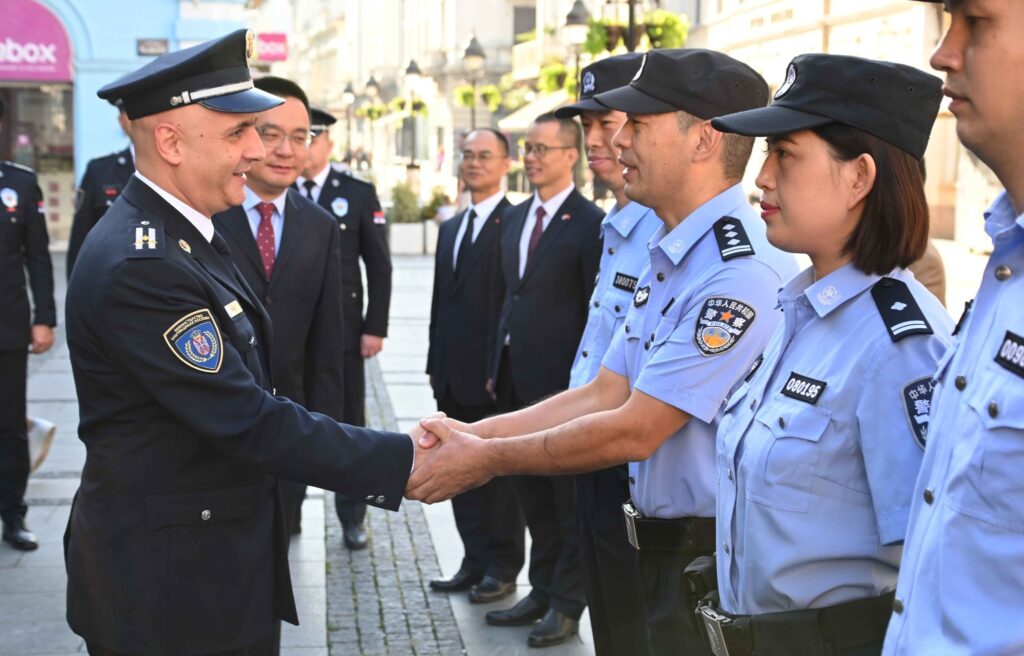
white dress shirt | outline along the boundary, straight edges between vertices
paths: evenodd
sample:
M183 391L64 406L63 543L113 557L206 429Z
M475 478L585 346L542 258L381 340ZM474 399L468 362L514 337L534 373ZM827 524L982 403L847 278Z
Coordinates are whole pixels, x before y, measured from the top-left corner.
M175 209L185 217L202 235L210 243L214 235L214 228L211 218L205 216L168 192L158 186L138 171L137 169L134 174L144 183L152 189Z
M245 187L246 198L243 202L242 206L246 213L254 239L258 239L258 229L262 218L256 205L264 201L249 188ZM278 197L270 202L275 207L271 219L271 223L274 233L274 241L275 255L279 252L283 228L285 203L287 190Z
M537 192L535 191L520 237L519 248L519 278L523 276L526 268L530 237L536 223L536 216L537 208L543 206L545 213L543 220L543 230L546 230L555 214L575 187L572 182L567 188L543 202L539 198Z
M495 194L485 199L477 204L470 204L465 212L475 211L476 214L472 222L472 235L470 245L475 242L484 226L496 207L504 197L504 192L500 191ZM460 246L466 231L466 222L460 217L459 221L460 223L455 239L453 253L453 270L456 264Z
M312 200L317 203L328 176L332 168L329 162L321 171L311 178L306 178L302 176L298 177L296 181L296 185L301 194L306 195L304 183L307 179L312 180L315 184L311 190Z

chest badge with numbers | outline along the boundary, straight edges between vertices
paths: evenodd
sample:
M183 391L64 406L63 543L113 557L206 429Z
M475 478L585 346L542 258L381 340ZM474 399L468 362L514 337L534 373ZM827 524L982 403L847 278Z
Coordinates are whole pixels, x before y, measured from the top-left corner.
M331 204L332 212L339 218L347 215L349 208L348 200L344 198L338 197L333 200Z
M1005 336L995 357L995 362L1004 368L1020 377L1024 377L1024 337L1007 330Z
M756 317L756 311L747 304L733 299L721 297L712 297L705 300L698 314L695 328L694 341L703 355L715 355L731 349L743 336Z
M795 372L791 372L790 376L781 391L783 395L810 404L815 405L819 399L827 385L826 381L822 381L798 374Z
M633 293L636 289L639 279L620 272L616 272L613 283L614 287L623 291Z
M17 210L18 204L18 194L13 188L3 188L0 192L0 200L7 208L9 212L13 212Z
M201 309L183 316L165 331L164 336L165 341L176 357L188 367L204 373L218 373L222 363L222 341L220 331L210 311L206 309Z
M634 296L633 303L635 307L641 307L648 301L651 289L650 285L637 289Z
M931 377L926 377L912 382L903 388L903 399L907 417L915 440L921 448L925 448L929 423L931 401L934 388Z

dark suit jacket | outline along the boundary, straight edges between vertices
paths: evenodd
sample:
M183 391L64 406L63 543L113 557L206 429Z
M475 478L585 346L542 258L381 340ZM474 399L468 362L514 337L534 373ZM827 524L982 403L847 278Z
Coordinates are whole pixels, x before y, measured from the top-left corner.
M272 321L275 341L272 345L271 369L277 392L313 411L324 413L337 420L342 419L342 284L339 231L336 222L321 208L294 190L289 190L286 199L282 236L271 279L267 281L264 277L262 262L243 207L235 207L214 217L214 224L229 246L235 263L248 283L263 302Z
M69 279L76 259L86 236L120 194L135 170L134 162L129 148L121 151L93 159L88 163L77 192L74 216L68 245L66 273Z
M287 539L277 477L330 489L394 510L399 506L410 471L413 450L409 436L344 426L271 393L266 346L272 342L270 318L229 257L227 246L218 235L210 245L195 227L141 180L132 178L117 201L87 237L70 281L66 303L68 340L80 411L79 437L86 445L86 459L65 538L68 589L67 619L72 629L87 640L117 653L180 655L238 650L272 634L275 618L297 621L288 568Z
M56 326L52 265L48 247L48 237L42 203L42 197L35 172L19 165L0 161L0 350L24 350L31 341L31 325ZM26 271L35 309L32 314L26 287Z
M593 290L600 261L601 240L599 227L605 213L574 189L551 219L524 271L523 278L519 277L519 241L533 197L507 211L501 237L501 263L506 289L492 358L493 378L497 380L506 335L509 335L509 356L512 366L512 381L519 399L530 402L567 388L572 363L587 320L589 298Z
M386 337L390 302L392 266L387 238L387 227L374 186L332 168L316 201L335 218L341 231L341 247L345 326L344 351L359 351L361 334ZM364 293L359 263L361 256L366 270L368 303L364 320L363 309Z
M491 359L501 301L492 297L495 290L503 297L504 286L501 280L500 249L501 218L511 204L503 198L483 225L477 238L472 244L463 269L456 275L452 266L456 236L465 215L465 211L441 224L436 251L429 337L427 372L431 376L435 399L441 400L449 388L456 400L463 405L485 406L493 402L484 385L491 374Z

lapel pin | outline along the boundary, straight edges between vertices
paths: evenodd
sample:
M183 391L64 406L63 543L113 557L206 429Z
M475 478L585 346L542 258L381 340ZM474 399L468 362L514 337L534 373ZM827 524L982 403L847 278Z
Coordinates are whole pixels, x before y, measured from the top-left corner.
M182 250L189 254L191 253L191 248L187 241L180 239L178 243Z
M561 216L561 220L564 221L568 221L571 219L571 215L567 213Z

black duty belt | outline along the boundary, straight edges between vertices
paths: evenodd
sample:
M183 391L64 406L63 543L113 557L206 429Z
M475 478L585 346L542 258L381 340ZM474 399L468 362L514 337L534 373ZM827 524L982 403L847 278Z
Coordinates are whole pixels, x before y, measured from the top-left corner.
M816 609L807 609L755 615L731 615L718 610L706 600L697 608L696 615L705 628L711 652L715 656L758 656L764 654L837 654L841 651L882 644L892 610L894 592L883 595Z
M710 553L714 551L715 541L715 519L694 517L671 519L643 518L630 501L622 505L628 540L633 547L640 551L665 551L685 553Z

